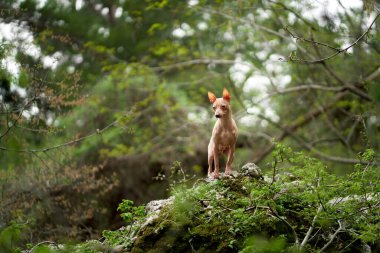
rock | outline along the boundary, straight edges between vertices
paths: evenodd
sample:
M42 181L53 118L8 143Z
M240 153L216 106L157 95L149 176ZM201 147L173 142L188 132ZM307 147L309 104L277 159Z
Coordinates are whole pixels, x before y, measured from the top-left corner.
M209 183L216 181L220 179L224 179L237 178L241 175L238 171L232 170L231 171L229 175L225 174L225 172L219 172L219 177L218 179L214 179L214 172L213 172L207 177L203 179L199 180L197 180L196 184L195 182L195 186L198 182L199 181L201 181Z
M266 183L272 183L273 179L272 177L265 175L264 174L263 179Z
M301 179L302 178L297 177L292 173L288 172L284 172L280 174L277 174L275 177L275 181L291 182L294 181Z
M248 176L254 178L261 179L263 178L261 170L256 164L252 163L247 163L240 169L240 173L244 176Z
M112 249L112 253L120 253L124 252L124 246L122 245L118 245L116 246Z
M145 208L147 213L147 217L145 221L142 225L141 228L153 223L159 216L159 214L163 207L173 204L174 198L173 196L167 199L157 200L151 201L147 204Z
M281 197L281 195L287 194L291 188L292 189L296 188L301 191L305 190L304 189L304 186L303 188L301 181L295 180L297 181L287 182L283 183L282 185L283 185L280 191L274 195L273 199L277 199L277 198Z
M364 243L362 245L362 252L365 253L372 253L372 249L371 248L368 244Z
M234 171L231 171L231 176L234 178L238 178L240 174L236 171L232 170Z
M173 195L172 197L168 198L169 199L156 200L152 201L147 204L145 208L146 208L147 214L153 213L154 211L157 215L160 212L163 207L169 204L172 204L174 199Z

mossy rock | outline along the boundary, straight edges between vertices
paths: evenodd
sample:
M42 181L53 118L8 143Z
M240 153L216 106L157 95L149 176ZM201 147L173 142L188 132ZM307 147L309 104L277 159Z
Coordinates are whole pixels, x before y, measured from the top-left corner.
M278 176L278 180L266 180L262 178L254 178L240 174L238 177L224 177L219 180L199 180L190 188L180 185L172 189L173 198L156 216L154 220L141 227L128 251L133 252L190 252L243 252L300 252L300 244L309 230L320 203L315 192L315 186L299 176L295 177L290 177L286 174ZM319 229L314 229L314 234L318 234L318 239L304 245L301 252L315 252L327 243L336 229L336 223L333 219L329 224L325 225L322 216L317 221L315 225ZM329 244L328 252L334 252L343 248L344 242L351 241L350 248L345 248L346 252L363 252L364 247L369 246L364 242L348 233L339 233L334 240L338 243ZM323 215L330 215L327 211Z
M237 178L226 178L208 183L199 183L192 188L180 191L175 194L175 200L173 204L166 207L161 211L158 218L152 223L145 227L139 232L130 252L238 252L242 247L247 236L258 234L270 237L275 236L281 233L289 233L288 228L278 219L271 217L266 214L267 210L257 210L254 214L248 207L249 203L243 200L249 197L251 188L259 188L266 183L258 179L241 177ZM204 202L208 202L208 206L205 206ZM207 201L202 201L204 197Z

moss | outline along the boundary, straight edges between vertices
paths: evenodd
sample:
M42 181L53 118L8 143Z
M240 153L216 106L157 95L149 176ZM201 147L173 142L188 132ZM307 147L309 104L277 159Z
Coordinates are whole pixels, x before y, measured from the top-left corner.
M242 180L231 178L227 178L223 180L222 181L222 185L227 188L228 187L231 192L235 192L235 193L243 195L247 195L248 193L244 183L244 180Z
M229 178L206 184L200 184L189 189L176 189L175 195L176 197L172 206L165 207L160 213L158 218L151 224L143 228L139 233L131 251L134 252L191 252L194 250L198 252L238 252L243 246L245 240L249 235L259 234L269 237L289 233L289 229L286 224L275 218L267 215L267 209L258 209L254 211L248 207L252 204L250 198L251 190L253 189L258 191L265 183L247 178L241 178L237 179ZM206 200L209 206L204 206L204 200Z
M314 208L303 196L305 189L298 184L291 184L279 181L271 184L264 181L245 177L238 178L227 178L207 183L199 182L191 188L176 187L173 191L174 199L173 204L164 207L155 221L141 229L132 247L131 252L227 252L248 252L250 247L255 248L255 243L266 245L276 242L282 247L291 247L295 241L294 231L300 239L306 232L314 214L309 211ZM253 240L254 244L245 244L249 238L267 238L262 240L257 239Z
M234 248L228 247L230 242L235 239L229 231L229 226L220 221L215 222L203 224L199 224L195 227L191 229L191 238L192 244L194 248L198 252L209 252L212 250L218 252L235 252Z
M157 219L156 219L150 224L144 227L138 232L137 237L133 245L132 252L146 252L146 248L147 249L153 248L154 245L162 236L171 226L173 222L169 219L168 218L168 209L169 208L165 207L161 210L160 214Z

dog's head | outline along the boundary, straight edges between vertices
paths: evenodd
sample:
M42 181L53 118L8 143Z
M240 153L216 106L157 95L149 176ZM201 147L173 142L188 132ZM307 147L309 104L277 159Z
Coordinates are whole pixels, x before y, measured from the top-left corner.
M230 114L230 101L231 97L229 92L225 87L223 90L223 97L221 98L217 98L212 92L208 92L208 97L210 101L213 105L214 114L216 118L223 118Z

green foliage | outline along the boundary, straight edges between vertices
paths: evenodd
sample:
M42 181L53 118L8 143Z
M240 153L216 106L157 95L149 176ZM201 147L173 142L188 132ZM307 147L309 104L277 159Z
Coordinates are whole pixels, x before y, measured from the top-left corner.
M0 252L9 253L17 253L22 251L19 247L19 243L21 239L22 234L22 230L24 230L26 226L25 224L13 223L8 226L0 230Z
M378 166L373 163L374 153L370 148L360 155L361 159L367 162L356 166L356 170L342 178L327 172L329 168L319 160L293 150L277 142L273 156L272 170L262 179L255 179L241 176L208 181L198 179L192 187L188 187L188 181L173 184L171 188L174 203L162 207L161 212L146 216L144 206L134 206L132 200L123 200L119 205L118 209L127 226L115 231L103 231L105 242L101 244L94 242L73 246L63 245L57 252L96 252L107 252L108 248L117 246L133 252L165 251L183 252L190 248L198 252L315 252L326 249L333 252L342 250L359 251L366 245L375 249L378 245L380 231L379 220L380 215L378 205L380 188L379 183ZM48 248L40 246L42 251Z
M276 253L285 252L284 247L285 249L285 243L286 243L284 238L274 238L269 240L265 238L257 236L252 236L254 237L247 238L247 239L244 243L244 248L240 251L238 252L243 253Z
M119 205L117 209L117 210L121 212L121 216L126 223L131 223L135 222L139 220L145 216L145 206L136 206L138 207L133 206L133 201L124 199Z
M132 244L132 238L139 230L141 226L142 221L146 216L145 206L133 206L133 201L124 199L119 205L117 209L121 213L120 215L124 221L129 225L127 226L115 231L109 231L105 230L102 234L108 244L112 246L116 246L120 245L125 248L129 248Z
M0 194L0 224L8 224L18 212L37 221L32 232L34 240L68 237L77 239L94 236L114 221L111 212L119 196L134 196L139 203L164 196L168 183L176 199L172 214L177 229L185 224L188 217L197 217L214 226L213 236L226 235L227 243L219 246L224 249L240 249L243 241L234 237L246 237L264 227L277 239L274 227L280 226L279 233L290 234L284 239L286 247L296 239L292 230L300 236L304 235L322 204L316 223L321 232L314 237L323 240L339 226L338 220L357 217L349 226L353 233L348 236L371 244L377 240L377 221L374 216L378 198L377 174L380 137L378 56L380 51L378 22L360 41L355 42L368 26L367 18L373 18L375 0L363 1L363 8L341 8L336 12L326 12L317 17L304 14L315 9L316 1L260 1L252 0L230 1L131 0L89 1L24 1L2 0L0 19L22 30L12 28L12 40L0 43ZM202 184L191 190L179 185L184 182L189 185L195 170L201 175L206 171L207 144L215 119L210 117L207 91L221 92L224 86L232 92L232 106L239 128L239 137L234 164L235 168L252 159L260 160L263 167L269 161L267 183L244 181L240 184L232 181ZM132 204L124 203L123 220L134 225L141 213ZM270 150L273 144L267 140L276 136L288 146L276 145L272 158L257 157L261 151ZM318 60L336 52L340 54L319 64L303 64L301 60ZM10 74L7 57L20 65L19 74ZM197 228L191 242L200 245L198 235L207 237L201 225ZM149 179L158 174L171 176L159 185ZM108 236L123 245L123 236L131 237L127 229L118 238L116 233ZM207 201L211 209L205 211L199 200ZM47 67L50 58L58 64L53 68ZM354 42L353 48L343 52L342 48ZM339 200L334 204L328 204L333 198Z
M300 152L295 152L290 148L281 144L276 144L272 167L273 171L264 176L265 181L242 177L233 180L227 178L206 183L199 181L191 188L179 185L171 189L175 200L172 206L162 211L156 221L141 230L132 249L144 246L147 251L153 245L162 245L170 241L176 251L189 242L192 248L200 252L213 251L252 252L314 252L322 249L325 245L330 250L336 251L344 249L359 250L364 243L377 248L378 237L379 197L379 183L378 166L369 163L357 165L357 170L344 177L338 177L328 172L328 167L318 159L310 157ZM373 152L368 150L361 155L369 159L373 158ZM147 244L147 240L152 240L152 233L156 233L153 242ZM329 245L330 239L341 243ZM171 237L172 233L177 234L175 238ZM336 235L331 237L337 231Z

